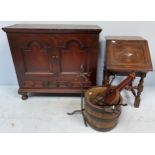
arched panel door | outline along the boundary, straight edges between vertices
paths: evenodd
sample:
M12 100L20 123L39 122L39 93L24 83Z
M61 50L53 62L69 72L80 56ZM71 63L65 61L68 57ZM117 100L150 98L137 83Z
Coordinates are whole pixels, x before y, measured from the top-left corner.
M90 61L89 48L85 46L78 40L68 40L65 44L65 46L64 47L60 49L59 53L60 57L59 61L60 67L59 77L64 79L70 83L69 86L76 87L80 87L80 72L82 71L85 76L84 81L84 83L88 83L85 85L90 85L90 82L88 78L89 76L89 69Z
M60 68L61 73L66 74L76 74L80 72L80 66L83 65L85 70L85 72L88 68L88 59L89 61L88 49L81 45L78 41L74 40L71 40L66 43L66 46L63 50L62 48L60 53L61 59L61 70Z
M38 41L30 41L27 46L27 48L21 49L22 51L24 61L25 71L26 74L52 74L52 64L50 63L51 57L50 53L51 47L46 46L41 43Z
M54 52L54 50L52 46L52 43L50 39L46 37L46 35L35 36L28 34L24 34L26 35L19 35L17 38L19 43L18 46L18 50L19 52L17 53L19 57L23 60L22 63L24 74L26 76L32 75L33 76L46 76L54 74L53 67L53 61L52 57Z

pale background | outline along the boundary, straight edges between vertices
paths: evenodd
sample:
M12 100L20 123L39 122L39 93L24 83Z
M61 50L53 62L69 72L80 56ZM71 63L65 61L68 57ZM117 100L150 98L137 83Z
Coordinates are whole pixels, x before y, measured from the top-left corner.
M154 0L141 0L143 1L135 0L116 0L80 0L76 1L70 0L49 0L41 1L29 0L25 1L13 0L4 0L6 1L1 1L0 18L1 21L8 21L12 20L17 21L24 21L22 20L33 21L52 21L56 20L63 21L61 20L72 21L81 21L96 20L100 21L107 20L114 21L112 20L135 21L144 21L155 20ZM155 153L154 144L155 134L145 134L141 133L133 134L92 134L93 133L87 134L62 134L56 133L58 134L1 134L0 143L1 148L0 150L0 154L7 155L21 155L21 151L24 154L35 154L42 155L43 153L48 155L55 154L64 154L73 155L73 151L75 155L83 154L87 154L91 155L98 154L107 154L111 155L115 154L124 155L124 151L126 155L136 154L147 155L145 154L154 155ZM145 118L149 114L154 112L150 110L155 106L149 107L147 99L150 99L149 92L144 97L147 101L141 105L146 105L147 112L143 113ZM148 118L148 124L142 124L150 129L149 123L151 118ZM122 122L124 129L127 133L129 131L128 126L126 127ZM130 125L131 128L138 126L139 119L134 125ZM10 95L15 93L16 89L9 93ZM2 37L0 33L0 45L2 40L3 36ZM154 33L153 27L154 27L151 23L152 27L151 33ZM130 111L134 117L133 108ZM141 113L141 107L136 113ZM0 64L2 60L0 52ZM154 105L154 102L152 98L152 105ZM125 117L129 114L125 112ZM133 122L132 117L129 122ZM22 106L27 104L19 104ZM11 109L16 110L16 107ZM7 114L7 108L4 108L6 111ZM16 98L20 99L17 95ZM146 88L144 92L147 92ZM53 124L50 121L49 124ZM153 115L152 118L155 120ZM30 106L34 104L29 104ZM151 74L148 76L152 76ZM12 105L11 103L8 105ZM36 110L38 106L37 104Z
M101 44L98 67L98 76L97 81L100 86L102 82L103 72L102 74L103 68L103 64L105 47L105 43L104 36L109 35L121 35L127 36L125 35L132 36L141 36L148 40L151 55L152 59L153 66L155 66L155 60L154 62L155 56L155 40L154 42L155 36L155 22L123 22L119 21L115 22L98 21L84 22L68 22L64 21L60 22L18 22L13 21L9 22L0 22L0 28L14 24L21 23L38 23L43 24L47 23L56 24L87 24L99 25L103 30L100 36L100 42ZM17 85L17 80L13 63L6 35L1 29L0 31L0 70L1 74L0 79L0 85ZM154 78L155 80L155 72L151 72L153 73L149 73L145 81L145 85L150 86L155 85Z

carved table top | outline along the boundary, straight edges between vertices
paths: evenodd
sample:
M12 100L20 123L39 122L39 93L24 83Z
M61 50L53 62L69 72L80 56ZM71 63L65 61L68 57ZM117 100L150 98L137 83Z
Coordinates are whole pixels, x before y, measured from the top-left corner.
M105 65L107 70L116 71L125 71L123 72L130 71L137 71L146 72L151 71L153 70L152 65L148 43L144 38L135 36L125 36L127 37L119 36L107 36L106 39L106 60Z

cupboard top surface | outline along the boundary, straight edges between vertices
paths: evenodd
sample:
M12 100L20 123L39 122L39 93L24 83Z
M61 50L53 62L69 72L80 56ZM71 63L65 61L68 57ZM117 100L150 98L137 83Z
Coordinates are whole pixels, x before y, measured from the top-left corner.
M130 41L140 41L145 40L145 39L139 36L106 36L106 40L118 40L122 41L120 40L127 41L127 40Z
M99 26L95 25L62 25L46 24L17 24L15 25L14 25L2 28L5 32L22 32L20 33L25 32L42 33L98 33L102 31L102 30Z

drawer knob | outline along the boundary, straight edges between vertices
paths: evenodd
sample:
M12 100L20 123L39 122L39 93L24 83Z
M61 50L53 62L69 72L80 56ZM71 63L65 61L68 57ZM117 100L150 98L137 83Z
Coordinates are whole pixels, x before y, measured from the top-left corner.
M49 82L48 81L44 81L43 84L46 88L47 87L49 86Z
M50 86L49 87L53 88L58 87L57 84L58 83L50 83Z
M58 59L60 57L56 55L57 56L52 56L53 59Z
M60 56L55 56L56 59L60 58L58 57Z

